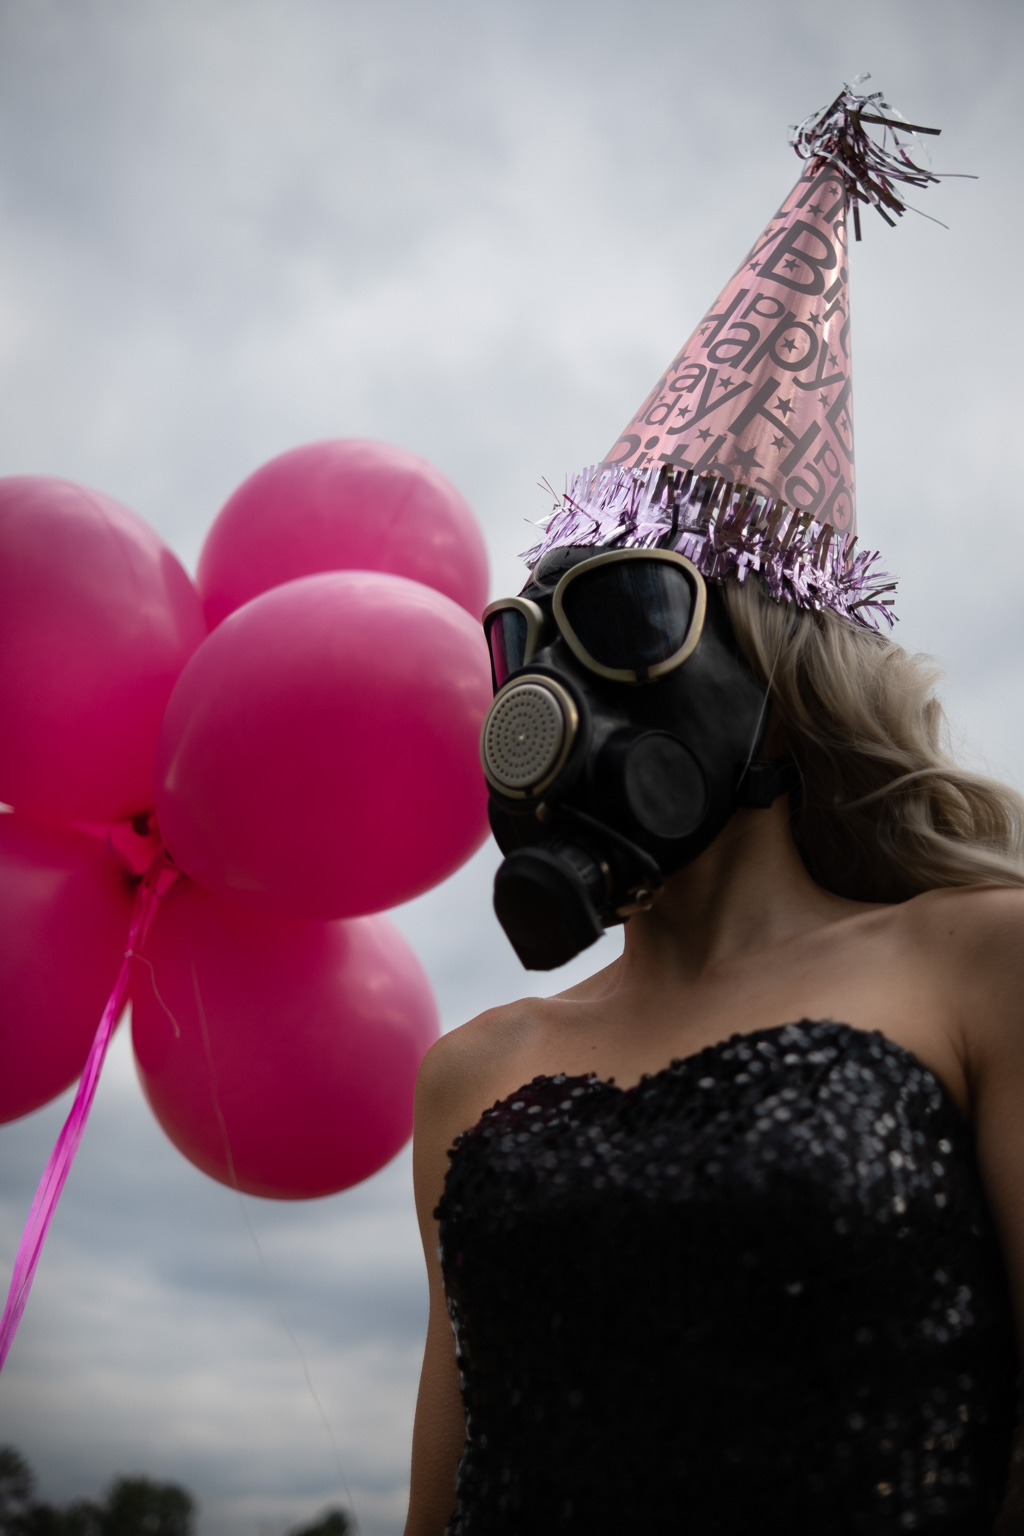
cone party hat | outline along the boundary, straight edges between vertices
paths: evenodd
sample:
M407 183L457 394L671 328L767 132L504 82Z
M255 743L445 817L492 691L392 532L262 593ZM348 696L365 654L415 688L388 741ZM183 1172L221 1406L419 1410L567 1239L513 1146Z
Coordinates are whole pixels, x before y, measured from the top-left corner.
M772 596L809 608L829 608L872 627L890 616L892 582L878 568L878 554L856 551L854 444L847 255L847 215L860 239L859 203L872 203L890 225L905 206L895 187L924 185L939 178L913 163L905 146L923 129L903 122L880 97L845 88L833 104L794 129L792 143L806 164L803 174L704 318L599 464L575 477L546 526L544 540L524 557L531 565L549 548L565 544L673 547L686 555L712 580L759 572ZM866 125L882 130L877 141Z

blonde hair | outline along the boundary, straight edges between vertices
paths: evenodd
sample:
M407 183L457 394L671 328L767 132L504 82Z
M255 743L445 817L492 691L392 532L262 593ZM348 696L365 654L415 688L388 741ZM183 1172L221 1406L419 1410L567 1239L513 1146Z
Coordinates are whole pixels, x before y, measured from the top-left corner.
M864 901L898 902L933 888L979 884L1024 886L1024 798L1000 783L959 768L947 751L947 729L942 707L933 691L939 671L928 658L910 654L891 639L855 625L831 612L813 613L771 600L755 578L741 584L730 580L721 590L742 653L768 691L801 780L801 793L794 797L794 836L812 878L837 894Z

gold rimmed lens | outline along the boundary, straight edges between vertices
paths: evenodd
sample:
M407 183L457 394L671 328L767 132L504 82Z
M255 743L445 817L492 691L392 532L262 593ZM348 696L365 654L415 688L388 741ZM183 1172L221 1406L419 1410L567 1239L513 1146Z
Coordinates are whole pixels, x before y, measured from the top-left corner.
M575 656L591 671L610 680L636 683L653 681L678 667L691 655L700 638L706 613L706 587L702 575L687 558L671 550L607 550L569 569L558 582L552 600L555 623Z
M509 676L527 663L537 649L544 623L544 611L531 600L519 597L509 597L492 602L484 610L482 620L491 660L492 681L495 692L501 688Z

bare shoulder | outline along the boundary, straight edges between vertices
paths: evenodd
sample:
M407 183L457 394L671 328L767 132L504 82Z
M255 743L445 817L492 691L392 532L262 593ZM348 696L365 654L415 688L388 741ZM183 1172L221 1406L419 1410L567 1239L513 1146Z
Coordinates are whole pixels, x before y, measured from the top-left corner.
M416 1136L448 1147L460 1132L471 1127L496 1097L495 1085L507 1078L518 1058L528 1055L530 1039L546 1000L527 998L486 1011L438 1039L422 1059L416 1087Z
M440 1108L461 1100L492 1075L496 1064L516 1049L529 1026L539 1000L525 999L488 1010L461 1026L441 1036L428 1050L421 1063L417 1083L417 1096Z
M1009 1056L1024 1058L1024 888L992 886L937 889L904 904L903 917L911 941L942 983L958 1021L975 1079L980 1069L1005 1063Z
M992 1211L1000 1234L1015 1295L1019 1327L1024 1328L1024 1031L1024 889L988 886L934 892L905 905L918 908L907 917L929 934L930 953L959 1011L977 1154Z
M417 1089L418 1098L436 1107L443 1115L449 1108L458 1113L466 1102L480 1103L469 1124L474 1123L480 1112L492 1102L500 1085L508 1092L532 1074L532 1054L539 1034L554 1023L564 1003L586 1003L601 998L616 970L614 963L553 997L528 997L488 1010L440 1038L426 1054L421 1065Z
M967 960L1001 968L1024 969L1024 888L991 885L932 890L904 904L901 909L913 939L933 951L934 959L944 965L960 966Z
M423 1057L417 1082L415 1136L420 1145L446 1150L460 1133L474 1125L483 1112L543 1069L537 1043L557 1027L566 1004L585 1004L599 998L608 987L615 963L554 997L528 997L488 1010L440 1038Z
M426 1248L432 1248L433 1212L444 1183L450 1149L460 1134L472 1127L498 1096L494 1087L508 1075L508 1064L521 1053L540 1000L528 999L489 1010L437 1040L422 1059L416 1083L413 1144L413 1168L417 1205Z

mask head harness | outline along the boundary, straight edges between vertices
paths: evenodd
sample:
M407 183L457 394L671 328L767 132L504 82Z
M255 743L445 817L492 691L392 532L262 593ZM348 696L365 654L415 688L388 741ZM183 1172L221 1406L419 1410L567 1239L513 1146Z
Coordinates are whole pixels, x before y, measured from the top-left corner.
M791 761L760 762L759 755L767 725L767 695L739 655L721 596L686 557L670 549L612 549L564 545L542 556L521 595L491 603L483 615L496 693L481 734L481 756L490 791L490 824L505 858L495 877L495 913L526 968L553 970L595 941L605 929L652 905L667 875L694 859L711 843L739 805L766 807L791 786Z

